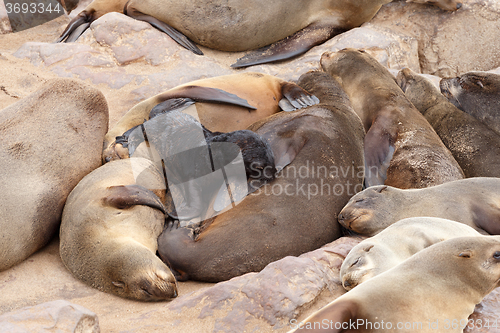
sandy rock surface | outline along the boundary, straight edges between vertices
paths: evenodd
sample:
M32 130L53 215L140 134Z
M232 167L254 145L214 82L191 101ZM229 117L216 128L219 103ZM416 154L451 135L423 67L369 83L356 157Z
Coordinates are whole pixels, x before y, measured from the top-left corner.
M57 239L22 263L0 273L0 314L56 300L65 300L84 307L98 315L101 332L287 332L292 318L300 320L343 293L338 277L338 270L345 254L358 241L344 238L320 249L296 258L288 257L269 265L261 273L251 273L216 285L191 281L179 283L179 297L172 302L144 303L123 299L97 291L77 280L67 271L60 260ZM3 4L0 0L0 110L36 91L52 78L69 77L85 81L102 91L110 108L109 126L113 126L126 111L141 100L183 83L198 79L237 72L229 67L242 53L225 53L201 47L206 56L197 56L183 49L166 36L145 23L133 20L121 14L111 13L94 22L91 27L75 44L53 44L66 25L86 4L81 5L68 16L63 16L34 28L12 34ZM454 13L449 13L433 7L399 1L386 5L371 22L336 37L293 60L276 64L255 66L242 71L256 71L274 75L287 80L295 80L306 71L319 68L319 56L326 51L333 51L348 47L364 48L388 68L395 70L408 67L418 72L443 76L452 76L472 70L494 70L500 66L500 6L497 0L464 0L464 8ZM478 306L472 319L498 319L498 291L494 291ZM498 332L495 328L486 329L477 325L466 332ZM440 79L434 76L434 83Z

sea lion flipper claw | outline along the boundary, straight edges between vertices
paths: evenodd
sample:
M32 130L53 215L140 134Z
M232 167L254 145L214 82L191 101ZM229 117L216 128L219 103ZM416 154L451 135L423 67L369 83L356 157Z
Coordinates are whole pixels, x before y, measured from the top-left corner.
M299 86L293 83L288 82L282 85L282 94L284 97L280 100L279 105L283 111L292 111L317 104L319 103L319 99L315 96L311 94Z
M198 55L203 55L203 53L190 39L180 32L167 24L149 15L143 13L139 11L128 5L124 9L125 14L135 19L147 22L151 24L152 26L165 33L181 46L189 50Z
M253 51L238 59L237 62L231 65L232 68L238 68L290 59L291 58L302 54L306 52L311 48L324 42L334 36L347 30L339 28L330 23L322 22L311 24L303 29L277 42Z

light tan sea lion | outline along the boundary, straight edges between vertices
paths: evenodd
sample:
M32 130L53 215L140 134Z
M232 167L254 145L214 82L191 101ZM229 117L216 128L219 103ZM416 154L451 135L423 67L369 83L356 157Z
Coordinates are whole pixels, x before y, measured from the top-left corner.
M159 238L159 254L164 261L183 278L213 282L226 280L245 273L259 271L271 262L289 255L298 255L315 249L340 237L339 225L335 221L338 210L350 196L361 189L363 174L358 168L363 166L362 142L364 133L361 122L350 106L347 97L338 84L325 73L310 73L302 76L298 83L319 98L323 103L292 112L281 112L255 123L249 128L269 142L278 165L283 165L283 160L289 163L276 178L239 202L235 207L204 221L199 229L168 227Z
M96 89L74 80L66 79L50 80L38 91L0 111L0 169L0 270L4 270L22 261L49 242L58 229L64 204L69 193L84 176L101 165L102 141L108 125L108 108L104 96Z
M175 279L167 266L156 256L157 238L164 228L164 207L162 202L165 194L165 186L162 174L155 167L151 161L139 157L125 160L113 161L97 169L88 175L77 185L68 198L63 214L60 232L60 252L63 263L75 276L89 285L102 291L128 298L145 301L154 301L170 299L177 296L177 287ZM146 188L158 189L154 193Z
M58 41L74 41L86 30L92 21L109 12L122 12L133 18L145 21L167 34L182 46L197 54L203 54L194 43L218 50L227 51L242 51L259 49L238 60L232 67L243 67L263 63L287 59L300 54L342 32L360 25L370 20L382 6L392 0L289 0L283 1L245 0L178 1L172 0L94 0L87 8L70 22ZM425 1L435 3L445 9L457 10L461 6L454 0Z
M482 235L474 229L464 224L446 219L427 217L414 217L401 220L391 225L376 235L364 240L353 248L346 257L340 269L340 275L344 289L349 290L377 275L382 273L397 265L416 253L432 245L445 240L459 237L478 236Z
M407 97L424 116L433 127L445 145L451 152L463 170L466 177L500 177L500 135L476 118L460 110L447 99L431 82L407 68L398 73L397 80Z
M480 303L483 298L495 288L499 286L500 276L500 236L479 236L477 237L462 237L447 240L431 246L419 252L395 267L363 283L340 297L299 323L292 322L292 332L400 332L411 333L450 332L461 333L466 326L474 327L475 323L468 320L469 315L473 313L476 304Z
M366 171L365 186L370 186L384 184L404 189L429 187L451 181L464 178L463 171L427 121L406 97L388 70L366 52L354 49L345 49L340 51L324 53L321 58L321 65L325 71L339 80L350 99L354 109L362 121L367 132L365 139L365 153Z
M318 103L318 99L295 84L270 75L249 72L215 77L190 82L154 96L141 102L128 111L106 135L105 139L103 156L104 162L119 158L128 158L128 151L120 144L115 143L116 137L120 136L130 129L149 119L151 110L160 103L167 103L171 100L174 108L178 99L190 99L196 102L197 115L202 125L212 132L229 132L246 129L250 124L282 110L290 111Z
M500 178L493 178L479 177L455 181L428 188L403 190L388 186L381 185L368 188L352 197L340 213L338 220L344 227L363 235L372 236L394 223L404 218L424 216L445 218L467 224L482 233L500 234Z

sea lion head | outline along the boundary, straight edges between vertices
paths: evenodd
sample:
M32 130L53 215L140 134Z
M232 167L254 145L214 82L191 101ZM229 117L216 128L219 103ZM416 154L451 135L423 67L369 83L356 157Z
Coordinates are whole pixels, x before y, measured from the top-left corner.
M463 291L468 293L472 289L480 293L482 298L500 285L500 236L478 236L474 237L462 237L450 239L431 246L429 249L434 248L434 252L440 257L445 256L448 260L442 261L428 273L442 275L444 271L446 275L458 275L461 281L465 281L467 290ZM428 260L428 258L422 258L422 260ZM429 278L433 277L429 274Z
M376 275L377 274L371 271L376 268L376 264L372 259L369 254L371 250L376 251L375 244L371 244L368 242L361 246L358 245L353 248L345 259L340 270L340 275L342 280L342 284L346 290L350 290L358 285Z
M454 78L446 78L441 80L440 87L442 94L453 104L460 109L464 110L477 108L478 103L482 105L483 108L493 109L497 110L500 106L500 99L498 95L500 91L500 75L491 73L475 72L470 72Z
M404 68L397 74L396 81L406 96L418 110L426 110L437 104L437 98L442 95L439 91L430 81L414 72L408 68Z
M407 0L407 2L421 3L434 5L442 9L443 10L451 11L455 11L461 8L462 8L462 3L456 0Z
M389 217L394 205L393 201L394 193L397 189L383 185L369 187L353 196L339 214L338 221L344 227L362 235L373 236L391 224Z
M240 148L244 162L247 179L252 180L257 180L263 182L267 182L273 180L277 171L276 169L273 152L269 144L265 141L257 134L249 130L240 130L232 132L225 133L215 136L212 142L231 142L236 144Z
M133 247L124 242L123 248L118 251L115 259L110 261L112 264L108 266L107 279L105 288L112 293L125 298L144 301L162 301L171 299L177 297L177 285L175 277L165 264L158 258L146 253L147 249L138 247Z

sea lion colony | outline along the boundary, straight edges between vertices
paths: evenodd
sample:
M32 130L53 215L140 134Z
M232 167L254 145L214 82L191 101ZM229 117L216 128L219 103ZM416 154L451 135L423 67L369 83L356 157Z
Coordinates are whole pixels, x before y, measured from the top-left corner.
M61 79L0 112L0 131L5 134L0 153L2 166L20 177L2 178L2 238L11 240L0 244L3 271L22 261L49 241L60 220L61 256L65 265L76 277L95 288L127 298L150 301L170 299L177 296L176 280L189 279L216 282L261 269L271 262L288 255L297 255L317 248L341 236L341 226L366 236L378 235L359 244L344 261L345 286L352 290L300 324L301 330L322 331L315 324L326 319L334 324L325 331L340 331L348 321L385 319L390 322L458 319L461 332L476 304L497 285L500 278L500 242L494 235L500 234L500 191L498 143L498 108L500 75L471 72L455 79L441 80L441 92L422 77L405 69L396 77L363 50L347 49L321 56L322 72L305 73L296 84L258 73L247 73L192 82L138 103L107 135L107 105L98 91L73 80ZM81 169L65 175L60 154L78 159ZM62 37L78 38L79 27L89 10L72 22ZM28 123L43 124L20 136L12 127ZM145 15L131 1L126 5L132 17L143 19ZM395 309L413 303L409 311L392 311L385 306L390 298ZM176 122L178 128L165 140L160 135ZM444 9L458 9L458 3L439 1ZM316 176L301 177L296 170L316 171ZM17 164L19 160L31 161L32 167L25 170ZM40 140L56 148L49 156ZM276 38L243 49L257 48L280 39ZM186 158L202 162L186 167ZM231 149L220 149L215 143L227 143ZM61 124L58 116L73 111ZM424 303L412 300L432 294ZM41 181L48 169L55 175ZM21 209L36 206L37 214ZM153 24L159 20L147 15L147 21ZM318 190L328 189L328 195L318 195ZM179 213L187 206L189 215ZM378 329L357 329L369 333ZM105 149L95 149L102 141ZM352 170L343 174L332 170ZM200 134L199 140L187 140Z

